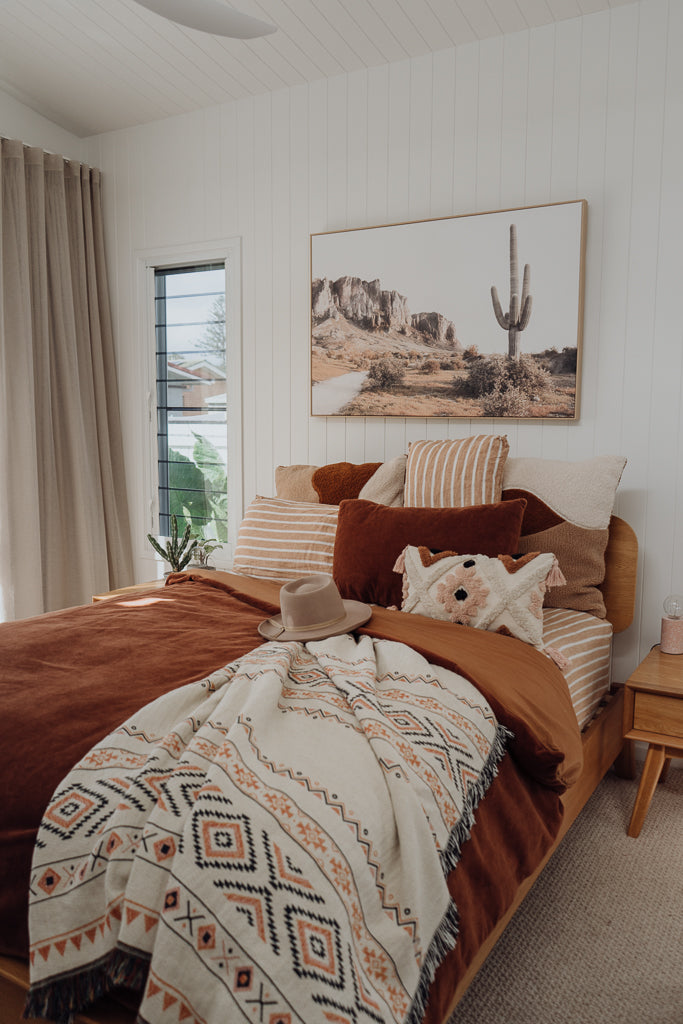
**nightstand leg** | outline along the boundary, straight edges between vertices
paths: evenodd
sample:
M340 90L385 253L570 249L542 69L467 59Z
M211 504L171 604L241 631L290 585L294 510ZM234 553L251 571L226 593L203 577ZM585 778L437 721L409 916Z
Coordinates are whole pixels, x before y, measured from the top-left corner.
M652 744L649 747L627 834L631 837L638 837L645 819L650 804L666 757L666 747Z
M636 774L635 767L635 743L633 740L625 739L620 753L614 763L614 770L618 777L626 779L634 779Z
M661 783L665 782L671 762L672 758L670 757L666 757L662 770L659 777L658 782Z

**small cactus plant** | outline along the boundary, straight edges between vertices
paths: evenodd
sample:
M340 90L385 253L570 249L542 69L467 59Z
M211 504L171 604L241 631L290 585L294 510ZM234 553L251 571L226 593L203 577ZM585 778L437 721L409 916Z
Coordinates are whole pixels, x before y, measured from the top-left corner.
M491 286L491 294L494 311L497 321L502 328L508 331L508 357L518 361L520 357L520 346L519 333L523 331L527 325L531 316L532 298L529 292L530 278L530 267L527 263L524 268L521 298L519 292L518 255L517 246L517 229L515 224L510 224L510 292L509 311L503 314L496 287Z
M165 550L152 535L148 533L147 538L155 550L163 559L169 563L172 571L182 571L188 563L197 544L197 539L190 540L191 528L192 523L188 522L181 538L178 538L178 526L177 517L175 513L170 516L171 526L171 537L167 540Z

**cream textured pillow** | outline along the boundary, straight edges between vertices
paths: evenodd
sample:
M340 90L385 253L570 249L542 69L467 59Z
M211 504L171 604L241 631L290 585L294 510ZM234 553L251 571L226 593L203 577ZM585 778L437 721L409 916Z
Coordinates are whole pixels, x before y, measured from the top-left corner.
M372 501L376 503L393 507L403 506L407 456L403 454L382 464L364 485L358 495L360 499Z
M236 573L284 582L308 575L327 573L331 575L338 513L338 506L332 506L257 496L247 509L239 529L232 569Z
M543 599L547 587L562 584L564 580L553 555L532 553L521 556L501 555L495 558L449 552L433 553L426 547L406 546L394 568L403 574L403 595L402 610L481 629L511 635L542 650L543 614Z
M459 507L495 503L501 500L503 472L509 449L507 437L498 435L479 435L465 439L441 441L417 441L410 444L407 459L404 504L410 507Z
M506 461L503 482L503 497L507 499L524 497L527 501L519 547L520 552L539 551L556 554L567 584L546 594L544 606L584 611L603 619L606 613L603 597L599 587L604 578L609 525L617 489L626 461L623 456L598 456L587 460L571 462L538 458L511 458Z
M320 501L312 482L313 473L319 468L314 465L296 464L298 465L278 466L275 471L276 496L287 500L313 502Z

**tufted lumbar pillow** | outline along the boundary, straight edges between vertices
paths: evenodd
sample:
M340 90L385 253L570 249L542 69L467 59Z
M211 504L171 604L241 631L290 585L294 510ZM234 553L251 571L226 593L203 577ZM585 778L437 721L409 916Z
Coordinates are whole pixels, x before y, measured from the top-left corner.
M511 635L542 650L543 614L543 600L547 587L564 584L564 579L554 556L548 553L530 553L523 555L500 555L493 558L478 554L457 554L449 551L433 554L428 548L408 545L394 565L394 571L403 574L403 593L402 610L471 627Z

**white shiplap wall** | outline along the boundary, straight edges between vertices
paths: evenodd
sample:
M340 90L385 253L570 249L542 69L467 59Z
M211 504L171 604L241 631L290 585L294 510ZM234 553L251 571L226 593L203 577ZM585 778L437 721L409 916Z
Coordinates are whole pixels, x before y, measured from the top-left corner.
M572 460L619 452L629 457L616 508L637 530L642 550L636 623L617 643L616 677L623 678L658 637L662 598L672 590L683 591L683 446L683 330L680 317L681 239L683 235L683 4L678 0L644 0L639 4L285 90L89 140L87 158L107 171L106 213L133 520L137 535L140 578L152 571L145 555L140 437L144 434L144 399L140 392L135 275L136 251L237 235L243 239L243 497L273 492L273 469L278 463L378 460L403 452L411 438L459 437L475 432L508 432L513 454ZM588 199L587 279L581 416L578 423L317 418L309 417L309 236L312 232L572 199Z

